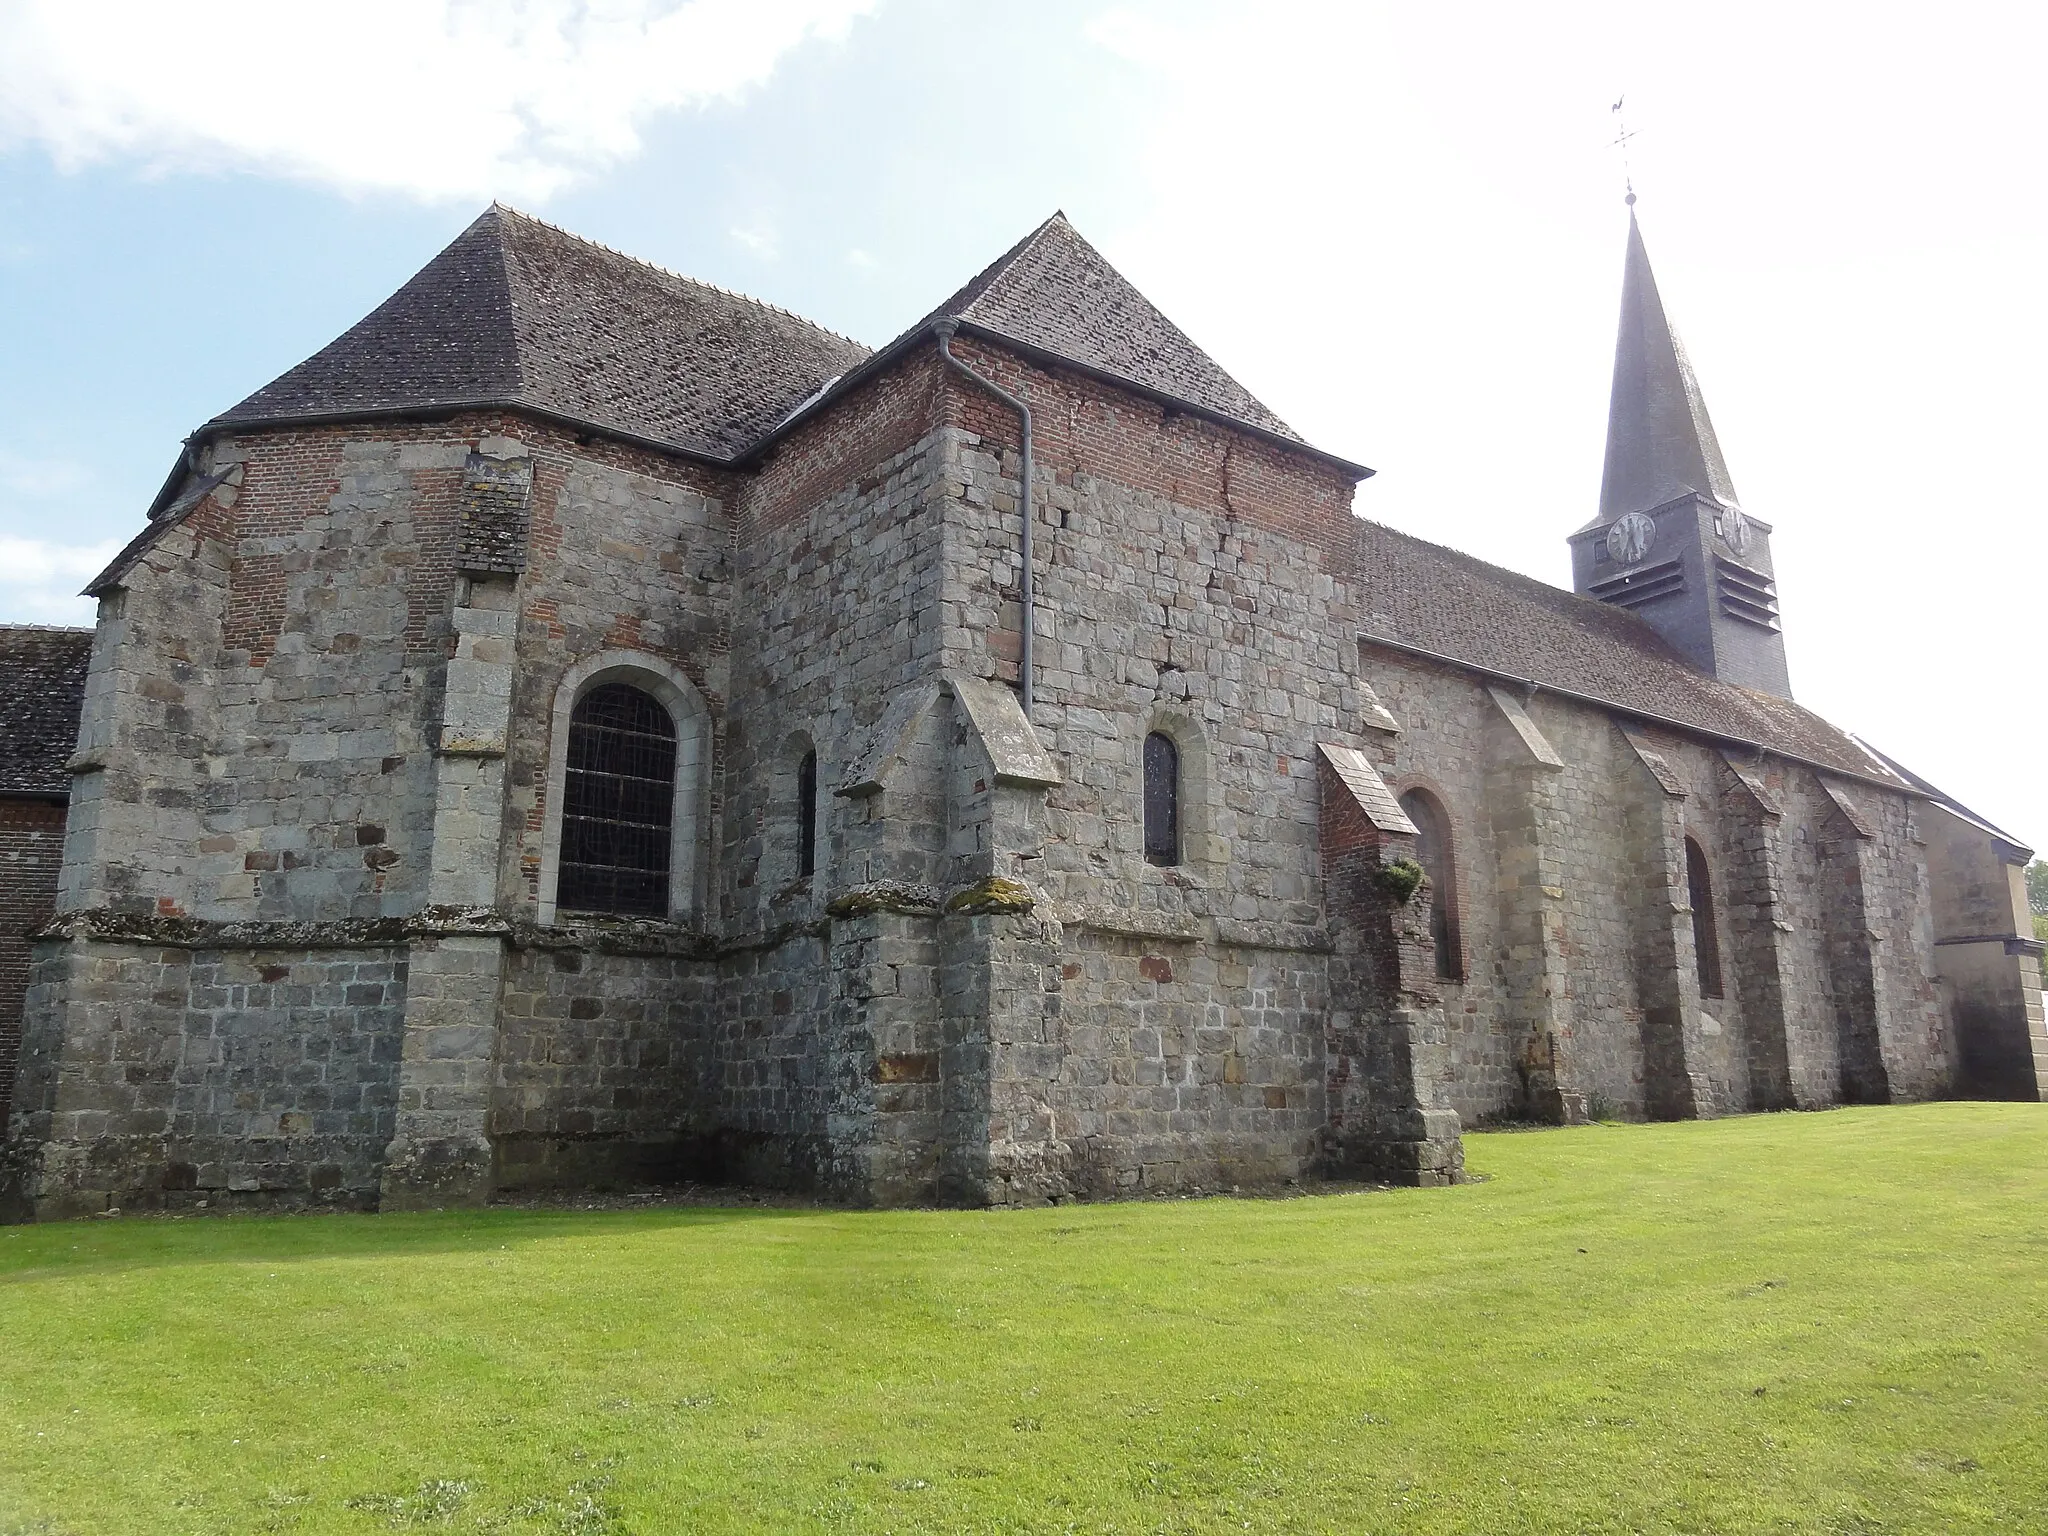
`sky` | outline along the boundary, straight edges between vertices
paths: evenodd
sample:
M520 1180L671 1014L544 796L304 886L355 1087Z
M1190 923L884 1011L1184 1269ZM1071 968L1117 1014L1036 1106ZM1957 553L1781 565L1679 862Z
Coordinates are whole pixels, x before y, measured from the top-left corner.
M2039 596L2048 544L2040 450L2047 413L2048 95L2038 85L2048 9L2014 4L1317 4L1302 0L392 0L0 0L0 622L90 623L79 588L136 528L188 432L326 343L389 294L495 197L657 264L774 302L873 345L889 339L1056 208L1230 371L1315 444L1379 470L1359 491L1358 513L1568 586L1566 536L1596 508L1626 223L1624 177L1632 177L1647 246L1748 512L1771 524L1795 695L2028 842L2048 843Z

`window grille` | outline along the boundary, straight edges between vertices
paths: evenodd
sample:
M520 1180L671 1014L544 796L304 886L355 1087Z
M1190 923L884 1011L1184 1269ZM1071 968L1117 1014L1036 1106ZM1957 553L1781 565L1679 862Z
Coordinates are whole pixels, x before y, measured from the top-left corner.
M1436 972L1440 979L1455 980L1462 979L1462 953L1456 918L1455 882L1448 819L1434 797L1420 790L1411 790L1400 797L1400 806L1417 828L1416 861L1422 866L1431 886L1431 934L1436 957Z
M1175 743L1166 735L1155 732L1148 735L1144 743L1143 766L1144 783L1143 788L1144 852L1147 862L1161 867L1180 864L1179 797L1179 755Z
M799 876L807 878L815 874L817 825L817 785L818 765L815 751L806 753L799 766L797 778L799 856Z
M1723 996L1723 981L1717 929L1708 865L1703 851L1696 841L1689 837L1685 840L1688 884L1700 992L1703 997L1719 999Z
M575 911L667 916L677 753L677 728L667 711L650 694L630 685L615 682L594 688L575 705L570 724L557 901L561 908Z

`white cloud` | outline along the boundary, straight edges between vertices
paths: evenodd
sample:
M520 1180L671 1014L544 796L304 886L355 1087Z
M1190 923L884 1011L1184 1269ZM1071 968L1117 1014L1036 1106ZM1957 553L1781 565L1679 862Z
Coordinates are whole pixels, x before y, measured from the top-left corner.
M763 260L776 260L780 254L779 237L773 228L763 225L750 226L734 226L729 231L730 237L753 256Z
M155 170L254 169L359 190L394 190L428 199L504 196L535 201L637 152L640 124L651 115L731 98L766 80L782 55L811 37L839 38L876 0L295 0L12 0L0 9L0 143L37 142L66 169L113 159L136 160Z
M30 458L0 448L0 490L14 496L31 499L44 499L76 493L90 482L91 477L85 467L71 460ZM4 580L4 572L0 572L0 580Z
M112 540L86 545L70 545L37 539L0 535L0 601L14 622L90 625L94 620L95 602L77 594L80 587L99 573L122 547L123 540Z

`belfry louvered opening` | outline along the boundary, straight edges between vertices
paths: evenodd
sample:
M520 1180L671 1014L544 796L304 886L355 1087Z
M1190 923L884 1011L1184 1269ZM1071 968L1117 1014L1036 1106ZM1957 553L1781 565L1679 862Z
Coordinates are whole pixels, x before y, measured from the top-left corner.
M577 702L570 721L557 905L575 911L654 916L668 916L678 730L668 711L651 695L626 683L610 683L594 688Z

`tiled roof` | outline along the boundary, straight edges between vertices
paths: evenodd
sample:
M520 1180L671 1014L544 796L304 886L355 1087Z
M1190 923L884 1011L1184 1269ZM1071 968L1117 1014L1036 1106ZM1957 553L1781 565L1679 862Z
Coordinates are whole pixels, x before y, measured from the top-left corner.
M68 796L71 781L64 767L76 748L86 673L93 635L91 630L34 626L0 626L0 794Z
M950 317L1299 443L1299 435L1238 383L1132 285L1057 212L914 327L912 334L939 318Z
M871 355L865 347L781 310L636 260L495 204L380 307L334 342L211 422L210 427L486 405L524 406L716 460L733 460ZM1220 368L1056 213L899 339L906 342L943 316L1297 443L1297 434Z
M1805 759L1855 775L1897 784L1905 781L1855 739L1790 700L1739 687L1701 673L1680 657L1646 621L1626 610L1586 598L1372 522L1361 523L1357 586L1364 633L1505 675L1576 693L1646 717L1670 721Z
M216 419L215 425L489 404L525 406L713 459L730 459L825 384L869 355L862 345L780 310L631 258L501 206L493 206L383 304L337 340Z

